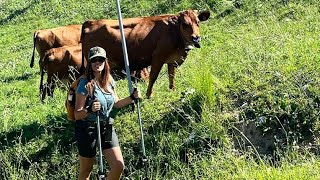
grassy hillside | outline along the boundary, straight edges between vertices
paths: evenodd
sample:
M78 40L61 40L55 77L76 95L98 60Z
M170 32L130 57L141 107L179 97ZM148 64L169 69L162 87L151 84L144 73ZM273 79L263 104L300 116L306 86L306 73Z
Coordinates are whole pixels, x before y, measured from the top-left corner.
M320 179L319 139L320 117L320 3L316 0L273 0L269 1L257 0L200 0L163 0L159 1L141 0L137 1L123 0L121 4L124 17L144 16L179 12L186 9L210 10L212 14L209 21L200 24L202 37L201 48L192 50L187 59L177 72L177 89L173 91L169 90L166 66L161 72L154 86L154 97L141 101L141 110L149 168L144 169L140 160L142 155L139 126L136 113L130 113L128 109L124 109L117 115L116 126L127 168L122 176L131 179L142 179L147 174L150 179ZM37 64L33 69L29 67L33 44L33 32L36 30L56 27L68 24L80 24L88 19L117 18L115 1L72 1L13 0L0 2L0 111L2 115L0 122L0 179L76 179L78 170L77 151L74 138L73 124L66 120L66 112L64 107L65 91L61 89L55 90L55 97L40 104L38 95L39 77L39 68ZM127 80L119 80L117 84L117 92L120 97L128 96ZM138 82L142 93L146 92L147 82Z

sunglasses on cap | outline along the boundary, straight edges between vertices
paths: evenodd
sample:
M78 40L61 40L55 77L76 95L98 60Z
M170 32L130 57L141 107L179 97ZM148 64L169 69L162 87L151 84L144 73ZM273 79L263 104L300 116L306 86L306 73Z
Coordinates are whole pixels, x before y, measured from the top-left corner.
M99 57L101 58L94 58L90 60L92 64L93 63L100 62L101 63L105 62L106 59L104 58Z

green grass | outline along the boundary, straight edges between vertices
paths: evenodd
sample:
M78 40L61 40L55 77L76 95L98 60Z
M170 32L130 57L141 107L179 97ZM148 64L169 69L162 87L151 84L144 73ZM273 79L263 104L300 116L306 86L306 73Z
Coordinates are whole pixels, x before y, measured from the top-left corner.
M270 1L252 0L235 1L217 0L200 1L186 0L163 0L159 1L141 0L136 2L125 0L121 2L123 17L130 17L174 13L190 8L202 10L209 9L212 14L210 19L200 25L202 37L201 49L191 50L185 63L179 68L176 77L178 88L174 91L169 90L166 66L162 70L154 86L154 97L141 101L141 111L144 129L145 142L149 165L147 171L150 179L313 179L320 179L319 149L320 75L320 43L319 39L320 25L320 4L317 0ZM40 0L28 1L0 1L0 110L2 117L0 121L0 179L76 179L78 169L77 150L74 139L73 124L67 121L64 103L66 91L57 88L54 99L48 99L42 104L38 98L39 74L39 67L29 68L33 44L32 36L35 30L57 27L68 24L80 24L88 19L117 18L115 2L111 1L44 1ZM116 126L127 168L122 176L131 179L140 179L146 175L140 160L142 155L139 126L136 113L130 113L128 108L122 110L117 117ZM265 135L257 141L248 137L251 143L243 143L240 148L234 145L235 126L242 122L254 122L256 129ZM257 154L260 150L256 143L265 141L268 136L273 137L275 147L274 154ZM119 80L117 84L117 92L120 97L128 96L127 80ZM138 85L143 93L147 90L147 83L139 81ZM182 94L194 90L194 94L187 94L184 99ZM237 2L242 5L237 9Z

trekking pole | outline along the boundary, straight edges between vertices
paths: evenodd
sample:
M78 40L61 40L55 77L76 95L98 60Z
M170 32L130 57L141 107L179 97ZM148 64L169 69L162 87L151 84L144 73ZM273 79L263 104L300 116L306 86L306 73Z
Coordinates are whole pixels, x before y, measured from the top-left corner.
M99 154L99 167L98 176L99 180L101 179L101 180L105 179L105 175L103 165L102 149L101 142L100 126L99 111L96 112L97 118L97 128L98 138Z
M99 155L99 163L98 178L99 180L103 180L105 179L105 175L103 165L103 155L101 141L101 136L100 123L99 112L101 110L96 111L97 130L98 141ZM93 101L95 101L94 93L95 91L96 85L94 82L92 96Z
M145 168L146 179L148 179L147 162L148 161L145 150L144 137L142 125L141 114L139 108L140 110L140 104L138 100L137 99L136 103L138 111L137 110L138 114L138 117L140 129L141 139L142 150L143 154L142 161L143 165Z
M127 50L125 37L123 27L121 11L120 4L119 0L116 0L117 6L118 18L120 30L122 46L123 53L124 59L125 68L128 82L129 90L130 95L133 91L134 92L132 88L132 84L129 66L129 63ZM137 107L138 118L139 122L141 138L141 142L143 154L142 160L145 167L146 167L147 163L147 158L145 150L144 139L142 123L141 118L140 108L139 101L136 101ZM132 101L132 106L134 110L134 101ZM147 173L147 172L148 171L144 172Z
M137 110L139 124L140 128L141 142L143 155L142 160L143 164L145 168L146 177L148 177L147 172L148 172L147 169L147 159L148 161L145 150L144 137L143 128L141 127L143 127L141 118L140 103L138 99L136 102L136 103L138 111ZM136 80L138 79L135 79L135 84L137 83ZM136 88L135 89L136 91Z

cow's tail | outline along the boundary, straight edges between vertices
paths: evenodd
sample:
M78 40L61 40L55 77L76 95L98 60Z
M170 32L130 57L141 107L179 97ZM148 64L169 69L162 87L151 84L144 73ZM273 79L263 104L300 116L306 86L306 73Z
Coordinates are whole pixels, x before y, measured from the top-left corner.
M79 70L81 76L82 75L83 75L85 70L84 63L84 54L83 43L83 39L85 35L85 32L86 22L82 24L81 32L80 41L82 49L82 55L81 66Z
M33 44L33 50L30 64L30 68L33 68L34 64L34 56L35 52L36 40L38 33L38 32L37 30L34 34L33 39L34 46Z

